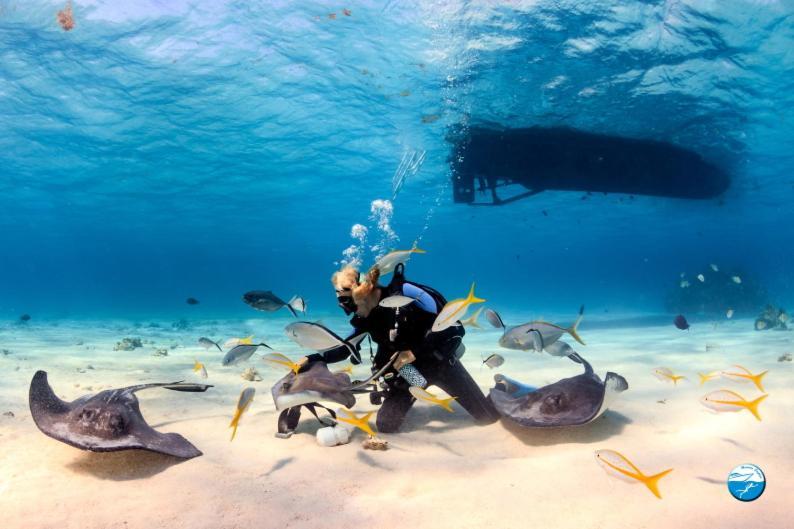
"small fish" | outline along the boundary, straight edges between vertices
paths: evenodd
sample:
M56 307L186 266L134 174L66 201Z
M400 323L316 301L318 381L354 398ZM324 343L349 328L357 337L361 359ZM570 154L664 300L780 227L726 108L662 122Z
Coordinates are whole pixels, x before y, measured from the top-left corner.
M342 10L344 16L352 16L352 11L346 8Z
M350 375L354 374L353 373L353 368L352 364L334 372L334 374L344 373Z
M340 347L344 347L349 351L351 356L356 359L360 358L359 348L362 341L367 337L367 333L361 333L346 340L341 338L329 329L318 323L300 321L289 324L285 328L285 334L303 348L310 349L316 351L323 352Z
M662 400L657 400L657 403L662 404L666 404L666 399L660 399Z
M709 393L701 398L701 403L708 408L718 412L737 412L746 409L752 413L758 421L762 420L757 408L761 402L769 396L765 394L752 401L747 401L739 394L729 390L719 390Z
M698 374L700 381L700 385L704 384L708 381L718 377L722 374L718 371L714 371L706 374L698 373Z
M229 426L233 429L231 440L234 440L241 416L247 409L250 405L255 395L255 388L249 388L244 389L241 393L238 400L235 413Z
M719 270L718 266L715 264L710 264L710 268L715 272L718 272Z
M722 371L722 376L733 381L742 382L752 381L760 392L765 392L765 391L761 382L762 378L768 373L768 369L758 374L754 374L744 367L737 365L733 365L740 371L736 372Z
M297 311L305 312L305 301L300 296L293 296L289 302L285 302L271 291L254 290L245 293L242 298L245 303L256 310L267 312L273 312L285 307L289 310L294 317L297 317Z
M422 254L426 253L425 251L418 248L413 248L409 250L399 250L390 252L377 261L373 268L377 267L380 271L380 275L384 276L392 272L398 264L407 262L413 253Z
M557 340L557 341L551 344L546 346L543 350L552 356L559 357L566 357L571 355L575 353L575 350L567 343L561 340Z
M241 344L234 347L227 352L222 360L222 365L225 366L234 365L242 361L248 360L260 346L272 349L270 346L264 343L260 343L256 344Z
M377 436L369 424L369 419L375 412L369 412L359 417L353 412L341 408L337 414L336 420L355 426L373 437ZM342 412L348 416L346 417L341 417Z
M195 363L194 364L193 371L200 374L201 378L205 379L209 378L205 367L203 363L202 363L196 359L194 359Z
M480 329L483 328L479 325L478 320L480 314L483 310L483 307L480 307L473 315L468 318L461 320L461 324L465 327L471 327Z
M296 374L297 374L302 366L294 362L290 359L284 355L280 353L267 353L263 358L264 361L270 362L274 364L279 365L286 367Z
M186 299L186 303L189 305L198 305L200 302L196 298L190 297Z
M705 280L705 278L703 274L698 274L697 278L700 282L704 282Z
M411 297L400 295L394 295L385 298L380 301L378 306L389 308L400 308L408 305L417 300Z
M658 481L663 477L673 471L672 468L650 476L646 476L631 462L624 456L617 451L609 450L599 450L595 452L595 456L599 464L612 476L630 483L643 483L657 498L662 499L658 486Z
M491 309L486 309L485 313L487 321L495 328L505 329L505 326L501 318L498 313Z
M669 368L663 367L658 367L653 370L653 374L660 380L665 381L671 381L677 386L678 380L686 379L686 377L679 375L675 375Z
M228 349L235 347L239 345L252 345L253 341L254 335L249 336L244 338L230 338L224 343L224 347Z
M31 320L31 316L28 314L22 314L19 319L21 323L22 322L27 322Z
M777 360L779 362L792 362L793 357L791 353L785 353L781 355L780 355Z
M689 281L685 280L682 280L680 283L680 287L683 288L688 288L690 285Z
M221 352L222 352L222 350L219 344L206 337L200 337L198 341L199 345L200 345L206 349L208 349L214 346L215 347Z
M726 317L729 319L731 319L734 314L734 310L730 308L726 310Z
M788 322L789 318L789 316L786 312L781 310L780 315L779 313L778 319L780 322L784 324Z
M290 307L296 311L301 312L305 316L307 309L307 304L304 298L296 295L290 299L288 303L288 307Z
M732 276L732 281L737 284L741 284L742 282L741 278L738 276Z
M674 318L673 322L676 328L677 328L681 330L686 330L690 328L689 324L684 316L679 314Z
M456 299L447 303L438 314L431 328L432 332L438 332L446 329L456 324L458 320L464 317L470 305L477 303L481 303L487 301L474 295L475 284L473 283L467 297Z
M482 363L492 369L500 366L504 363L504 359L500 354L492 353L485 358Z
M409 391L414 398L433 404L437 405L451 413L455 412L451 407L451 403L457 399L457 397L440 398L425 390L417 386L410 386Z
M429 124L435 122L441 117L437 114L429 114L427 115L423 115L421 118L421 123L425 124Z
M519 325L505 328L501 318L493 311L486 316L491 324L495 326L500 325L504 328L504 332L498 343L504 348L517 350L541 352L546 349L561 338L563 334L567 333L581 344L586 345L578 333L578 327L583 318L584 306L581 306L576 321L568 328L542 321L534 321Z

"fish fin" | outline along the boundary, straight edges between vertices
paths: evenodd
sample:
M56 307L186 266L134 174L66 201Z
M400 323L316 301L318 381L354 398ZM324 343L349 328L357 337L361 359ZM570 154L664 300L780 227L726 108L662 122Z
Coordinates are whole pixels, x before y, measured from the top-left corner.
M217 342L213 342L213 343L217 349L221 352L223 352L222 348L221 347Z
M760 415L758 411L758 407L760 403L768 397L768 394L765 394L752 401L746 403L747 409L755 416L758 421L762 420Z
M445 399L440 399L439 402L440 406L446 410L451 413L455 413L451 406L451 403L457 400L457 397L450 397Z
M642 481L646 486L657 498L661 499L662 497L658 488L658 481L663 477L673 471L672 468L651 476L644 477Z
M761 382L762 378L768 373L768 369L756 375L749 377L755 384L757 387L761 392L765 392L765 390Z
M476 297L474 294L475 283L472 283L472 285L470 289L470 291L465 301L469 304L485 302L487 300L480 298Z
M578 317L574 324L569 328L568 327L567 331L576 341L582 345L586 345L581 338L578 333L578 327L581 322L583 318L583 306L582 306Z
M296 319L298 316L296 310L288 303L284 305L291 313Z
M700 380L700 384L698 385L703 385L709 380L709 376L701 373L698 373L699 378Z
M368 333L364 332L360 334L351 338L351 339L347 340L347 342L355 348L357 348L360 343L365 339Z
M273 350L273 348L267 344L263 342L258 343L260 344L256 344L259 346L263 346L269 349Z
M415 247L410 250L411 253L417 253L421 254L428 253L424 250L420 249L416 247Z
M242 414L242 409L238 408L235 412L235 414L229 426L234 429L233 430L230 441L233 441L235 437L240 418Z

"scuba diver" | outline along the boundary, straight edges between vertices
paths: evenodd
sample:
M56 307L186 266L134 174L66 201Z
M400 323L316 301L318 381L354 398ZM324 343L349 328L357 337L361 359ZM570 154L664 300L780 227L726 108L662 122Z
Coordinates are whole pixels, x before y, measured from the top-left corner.
M350 265L333 274L331 280L334 286L339 306L349 315L353 315L350 322L354 329L346 341L352 343L361 343L355 338L367 333L378 346L375 354L371 353L373 373L384 370L379 380L382 391L371 394L371 401L376 404L383 399L375 422L380 433L392 433L398 431L415 399L408 390L413 384L424 388L433 384L455 398L457 402L481 425L493 423L499 418L497 411L458 359L466 351L461 340L465 332L462 325L456 325L439 332L430 332L437 315L447 302L435 289L405 280L403 264L398 264L392 280L387 286L379 285L380 270L375 266L362 280L360 272ZM318 361L329 363L339 362L350 356L353 363L361 363L350 348L342 346L302 358L298 363L305 365ZM397 308L379 306L381 300L394 295L406 296L415 299L411 304ZM283 426L294 428L297 423L297 415L293 424Z

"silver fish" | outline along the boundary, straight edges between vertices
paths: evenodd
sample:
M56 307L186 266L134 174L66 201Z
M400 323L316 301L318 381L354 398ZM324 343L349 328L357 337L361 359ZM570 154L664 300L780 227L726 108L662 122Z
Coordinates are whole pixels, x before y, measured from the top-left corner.
M308 322L302 322L289 323L285 328L285 334L299 345L305 348L320 352L327 351L342 346L346 347L355 359L360 360L360 356L358 350L358 346L362 340L366 337L366 332L346 340L340 337L329 329L318 323Z
M561 340L557 341L544 347L544 351L552 356L561 357L565 357L575 353L575 350L567 343Z
M505 328L501 319L495 311L487 312L487 317L494 326L501 324L505 332L499 341L499 345L507 349L526 350L541 352L554 343L564 334L568 333L578 342L584 345L584 343L577 333L577 328L583 317L584 307L581 307L577 320L571 327L565 328L547 322L535 321L516 326Z
M234 347L226 353L222 361L222 365L225 366L234 365L238 363L249 359L260 346L272 349L271 347L264 343L257 344L241 344Z
M483 360L483 364L487 366L492 369L500 366L503 364L505 359L499 354L494 353L491 354Z
M379 302L379 306L389 308L398 308L406 306L415 301L415 299L407 296L399 295L394 295L383 299Z
M222 352L222 350L219 344L205 337L200 337L198 341L199 345L200 345L206 349L209 349L214 346L215 347L220 351Z

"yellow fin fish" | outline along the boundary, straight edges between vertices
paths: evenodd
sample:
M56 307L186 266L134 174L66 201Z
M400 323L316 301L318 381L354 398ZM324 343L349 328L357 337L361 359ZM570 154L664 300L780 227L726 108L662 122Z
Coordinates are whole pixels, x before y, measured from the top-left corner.
M369 412L359 417L352 411L341 409L337 415L336 420L350 424L360 429L373 437L377 436L369 424L369 419L373 414L375 412ZM342 413L348 414L348 417L343 417L339 415Z
M473 283L467 297L454 300L447 303L439 313L434 322L432 328L432 332L438 332L448 328L456 324L459 319L463 318L471 304L484 302L487 300L479 298L474 295L475 284Z
M293 371L296 375L302 366L294 362L290 359L284 355L280 353L269 353L263 356L263 360L269 362L286 367L292 371Z
M254 335L249 336L244 338L236 338L238 337L229 338L224 344L224 348L230 349L239 345L253 345L253 341Z
M686 377L679 375L675 375L669 368L663 367L658 367L653 370L653 374L660 380L665 381L671 381L677 386L678 380L686 379Z
M480 329L482 328L478 322L478 318L480 314L483 310L483 307L480 307L474 314L465 320L461 320L461 324L465 327L472 327Z
M768 373L768 369L758 374L754 374L745 367L738 365L733 365L740 371L736 372L723 371L722 376L731 380L743 382L752 381L761 392L765 392L764 388L761 382L762 378Z
M239 342L240 345L252 345L253 341L254 335L250 335L250 336L240 339Z
M752 413L758 421L762 420L757 408L761 402L769 396L765 394L752 401L748 401L739 394L729 390L719 390L709 393L701 398L701 403L705 406L717 412L735 412L746 409Z
M713 371L715 372L706 373L708 374L698 373L698 374L700 381L700 385L704 384L708 381L718 377L722 374L718 371Z
M244 389L241 393L237 403L236 410L229 427L233 428L231 438L232 442L234 440L241 416L247 409L250 405L255 395L255 388L249 388Z
M410 386L409 391L416 399L431 403L439 406L451 413L455 412L451 407L451 403L457 399L457 397L440 398L425 390L417 386Z
M423 254L427 251L414 247L409 250L396 250L390 252L378 260L376 264L372 267L371 271L378 267L381 276L384 276L392 272L398 264L407 262L414 253L419 254Z
M336 371L333 373L344 373L350 375L352 375L353 371L353 366L351 365L346 366L346 367Z
M661 478L673 471L672 468L653 475L647 476L623 455L616 451L606 450L596 450L595 455L596 459L607 472L607 473L624 481L632 483L643 483L657 498L662 499L658 486L658 483Z
M208 375L205 367L203 363L202 363L196 359L194 359L195 362L193 367L193 371L200 374L201 378L205 379L208 378Z

